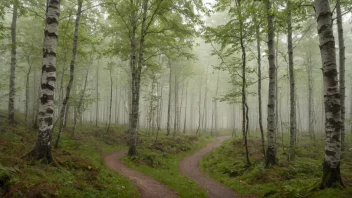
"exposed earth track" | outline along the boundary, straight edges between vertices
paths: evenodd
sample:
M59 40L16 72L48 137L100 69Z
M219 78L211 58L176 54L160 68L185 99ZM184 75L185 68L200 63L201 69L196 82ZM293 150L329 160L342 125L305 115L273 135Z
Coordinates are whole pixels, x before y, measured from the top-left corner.
M209 152L218 147L226 140L231 137L217 137L217 141L209 143L207 146L193 154L183 159L180 164L180 169L183 174L191 179L204 189L205 189L208 194L208 198L234 198L238 197L231 189L218 182L206 175L200 170L199 166L199 162L204 155Z
M118 173L124 177L128 178L137 188L140 193L142 198L178 198L177 194L173 191L169 189L163 184L141 173L130 168L121 163L120 158L126 154L127 150L122 151L114 152L105 156L104 158L104 162L108 168Z

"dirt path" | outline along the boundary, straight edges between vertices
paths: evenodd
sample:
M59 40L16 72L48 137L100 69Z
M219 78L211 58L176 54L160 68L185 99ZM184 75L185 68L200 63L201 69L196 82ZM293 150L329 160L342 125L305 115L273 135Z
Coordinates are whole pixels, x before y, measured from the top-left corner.
M141 173L131 169L127 167L123 164L120 162L120 158L128 152L125 150L123 151L116 152L106 155L104 158L104 162L108 168L112 170L129 179L136 186L140 193L142 198L178 198L177 194L173 191L169 189L164 185L157 181L146 176Z
M199 168L199 162L202 157L213 149L220 146L223 142L231 137L218 137L217 141L209 143L206 147L195 153L183 159L180 164L180 169L183 174L192 179L200 186L207 191L209 198L231 198L238 197L231 189L225 186L204 174L202 172Z

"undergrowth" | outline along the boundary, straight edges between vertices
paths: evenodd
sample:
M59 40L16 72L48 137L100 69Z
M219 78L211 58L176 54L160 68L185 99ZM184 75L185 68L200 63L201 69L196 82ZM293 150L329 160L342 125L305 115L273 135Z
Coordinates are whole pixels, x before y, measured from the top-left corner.
M70 130L64 131L58 149L52 149L54 159L54 163L49 164L45 164L32 160L23 158L23 156L31 150L35 144L37 132L27 127L19 122L14 126L9 126L5 119L0 119L0 197L127 197L139 197L137 190L131 185L129 181L104 166L102 159L103 154L125 148L125 143L123 130L115 127L110 134L106 134L105 129L101 127L84 126L77 128L75 137L71 138ZM56 138L54 133L53 137Z
M282 144L278 143L277 157L279 164L268 169L264 168L264 156L261 152L261 143L259 139L251 137L249 143L250 159L252 163L252 167L247 167L245 161L245 151L242 139L237 138L225 141L222 146L207 154L200 162L201 169L207 174L222 183L230 187L237 193L241 195L252 195L260 197L273 197L277 198L286 197L306 197L329 198L339 197L340 198L350 198L352 194L352 151L345 151L344 156L342 160L341 171L346 188L326 189L313 192L309 192L309 188L321 180L322 172L322 165L324 154L324 143L321 137L314 146L307 136L299 142L296 151L295 161L288 163L287 159L287 147L282 148ZM284 145L288 145L288 140L284 139Z

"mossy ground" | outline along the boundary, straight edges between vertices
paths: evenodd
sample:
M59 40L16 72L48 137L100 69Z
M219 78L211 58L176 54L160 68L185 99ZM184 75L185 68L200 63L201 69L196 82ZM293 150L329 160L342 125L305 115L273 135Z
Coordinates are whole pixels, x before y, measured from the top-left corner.
M167 137L163 134L163 138L160 138L156 145L154 143L154 139L147 136L140 136L138 153L136 156L123 158L123 162L130 167L143 173L161 182L177 193L181 198L189 198L206 197L206 192L190 179L182 175L179 169L179 164L182 159L203 147L210 141L215 141L215 138L208 137L186 136L179 136L175 138Z
M241 138L235 138L224 142L222 146L208 154L202 159L200 165L202 170L210 176L233 189L236 193L244 195L255 195L259 197L306 197L329 198L339 197L340 198L350 198L352 194L352 151L348 151L352 144L348 144L342 160L341 172L346 188L327 189L310 192L310 188L320 181L322 176L322 165L324 154L324 143L322 135L318 136L315 145L306 134L302 134L297 146L295 160L289 164L287 160L287 151L288 139L284 138L284 148L281 143L281 137L279 138L277 154L278 164L268 169L264 169L264 157L261 151L261 143L259 137L250 137L249 144L251 167L247 167L245 161L245 151L243 142Z
M6 185L0 182L0 197L124 197L128 198L133 197L140 197L134 186L126 179L104 166L101 156L101 154L126 148L125 139L126 135L121 128L114 127L111 133L106 134L105 127L95 127L90 125L85 127L78 127L75 137L71 138L69 130L63 132L59 148L52 150L54 159L54 163L50 164L45 164L28 159L22 158L27 153L34 147L36 139L36 131L28 128L19 122L14 126L8 126L6 119L0 119L0 177L8 175L10 179L6 181ZM54 132L53 138L55 141L57 132ZM21 118L16 119L21 121Z

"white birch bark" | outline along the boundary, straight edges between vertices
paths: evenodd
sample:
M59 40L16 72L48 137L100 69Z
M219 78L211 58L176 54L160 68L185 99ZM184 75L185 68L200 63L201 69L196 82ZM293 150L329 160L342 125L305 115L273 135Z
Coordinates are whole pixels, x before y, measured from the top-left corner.
M53 116L55 107L54 102L54 96L56 80L56 51L58 39L58 26L60 11L60 0L50 0L47 12L46 21L46 25L44 33L43 56L43 61L41 81L41 85L40 100L38 118L39 131L36 145L32 152L28 154L33 156L37 159L45 159L49 162L52 162L51 147L52 134L53 122Z
M340 95L338 83L338 76L336 60L335 42L332 27L332 14L328 0L315 0L315 7L317 22L317 28L319 36L320 49L321 53L324 87L325 117L325 154L323 166L323 176L321 184L321 188L328 187L336 187L343 184L341 179L340 170L341 140L341 114Z

